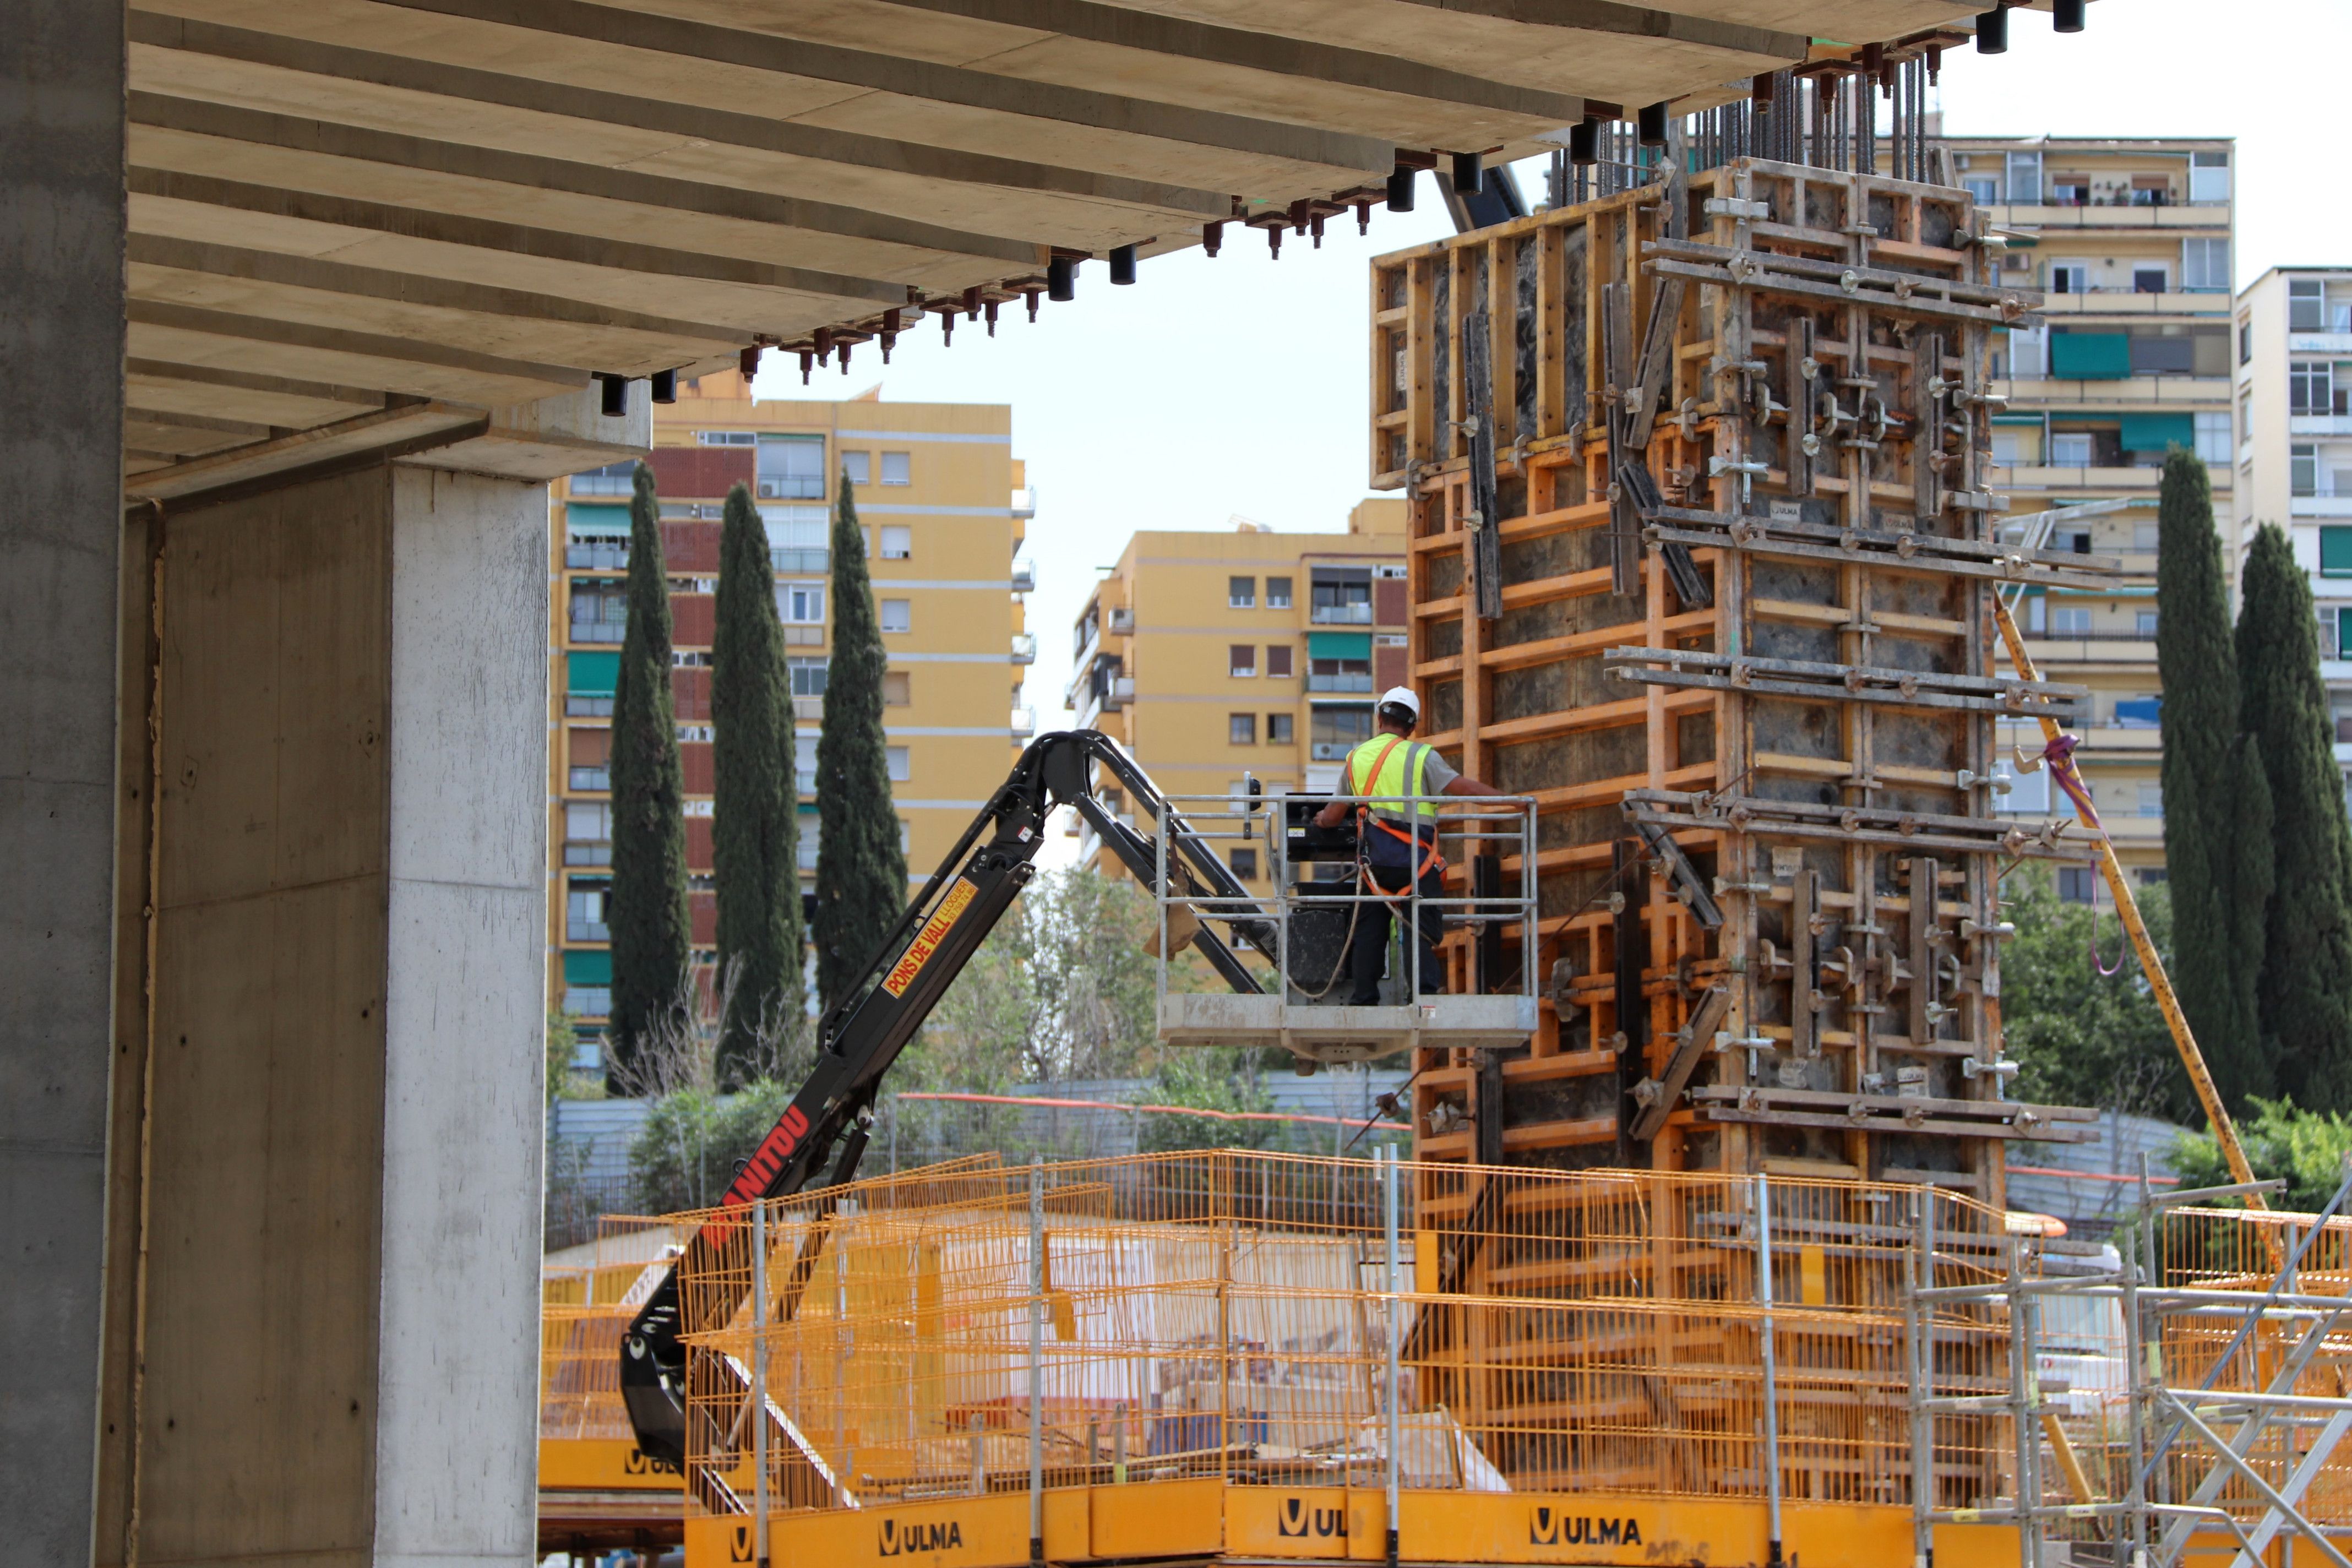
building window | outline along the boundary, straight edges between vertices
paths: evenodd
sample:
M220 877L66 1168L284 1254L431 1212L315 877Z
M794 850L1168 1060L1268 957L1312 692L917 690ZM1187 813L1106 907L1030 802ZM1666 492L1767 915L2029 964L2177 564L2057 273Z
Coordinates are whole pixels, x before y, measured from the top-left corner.
M2134 267L2132 274L2134 293L2160 294L2168 292L2168 275L2167 269L2161 266Z
M2094 439L2089 433L2053 433L2051 437L2051 464L2055 467L2086 468L2092 466Z
M2078 637L2087 635L2091 629L2091 611L2086 607L2074 607L2053 605L2049 612L2049 630L2053 637Z
M2189 290L2227 291L2231 285L2230 245L2227 239L2192 239L2183 241L2183 287Z
M1370 658L1310 658L1307 689L1310 692L1370 692L1374 689Z
M2345 412L2343 401L2335 389L2334 364L2324 361L2297 361L2290 364L2290 414L2296 416L2325 416Z
M789 582L777 584L775 594L780 620L792 625L821 625L824 619L826 584L821 582Z
M794 738L795 793L805 795L814 793L816 780L817 735L812 733L796 733ZM814 819L803 822L803 833L813 837Z
M598 1017L609 1016L611 1009L611 987L588 985L579 986L567 985L563 994L562 1012L576 1017ZM597 1064L591 1062L583 1065L592 1068ZM574 1067L584 1066L575 1058Z
M2092 189L2089 176L2077 174L2053 173L2049 179L2049 204L2063 206L2086 206L2091 204Z
M1233 576L1229 578L1228 597L1228 608L1253 608L1255 605L1255 578L1248 576Z
M1998 205L2000 198L2000 183L1996 177L1966 177L1962 183L1973 201L1979 205Z
M2290 447L2290 468L2291 495L2297 497L2315 497L2318 494L2317 473L2317 448L2315 445L2296 444Z
M1290 678L1293 674L1293 647L1286 644L1266 646L1266 673L1269 678Z
M885 633L908 633L911 626L911 602L905 599L885 599L879 602L880 630Z
M795 657L787 660L791 694L795 699L820 699L825 694L829 659L822 657L809 658Z
M2061 867L2057 874L2057 895L2064 901L2086 904L2095 902L2098 874L2088 867Z
M756 495L758 500L816 500L825 498L828 489L824 461L824 441L823 437L761 434L758 437L755 467Z
M1265 606L1270 609L1287 609L1292 607L1292 579L1287 576L1269 576L1265 581Z
M813 809L802 809L796 813L795 868L802 873L814 873L818 868L821 853L821 817Z
M2231 456L2231 416L2225 411L2202 411L2193 414L2194 444L2197 456L2208 464L2227 465Z
M2289 281L2289 328L2291 331L2317 331L2326 330L2325 294L2324 283L2317 279L2294 279Z
M1257 852L1255 848L1236 847L1230 851L1230 863L1233 872L1238 879L1255 880L1259 875Z
M2338 606L2324 613L2326 618L2326 630L2333 635L2323 637L2323 645L2327 657L2336 658L2352 658L2352 606ZM2345 721L2339 719L2337 725L2340 739Z
M886 451L880 454L881 475L880 481L883 486L906 486L911 484L910 468L910 454L903 451L895 452Z
M881 526L879 531L879 554L883 560L907 560L911 558L911 528L908 525L886 525Z
M2136 636L2142 640L2153 640L2158 634L2158 614L2154 611L2137 611L2135 615Z
M1253 745L1255 742L1255 727L1254 715L1246 713L1229 714L1229 745Z
M2228 153L2223 151L2191 153L2189 183L2189 200L2194 204L2226 203L2231 197L2231 175Z
M2077 262L2053 262L2049 268L2048 291L2056 294L2084 294L2090 291L2088 264Z
M910 673L906 671L887 671L883 678L883 694L886 706L911 706Z
M637 460L633 458L570 476L569 493L573 496L626 496L634 493L634 472Z
M2318 529L2320 539L2320 571L2323 577L2352 577L2352 525L2324 525Z
M894 783L908 782L911 777L909 748L902 745L886 747L889 780Z
M572 942L608 942L610 938L606 907L610 882L573 880L567 887L565 940Z
M2011 153L2007 155L2007 180L2011 202L2021 205L2038 205L2042 200L2042 155L2037 152L2026 153Z
M757 445L757 435L751 431L714 431L703 430L694 432L698 444L705 446L735 446L751 447Z
M1236 678L1255 676L1257 672L1255 646L1252 645L1229 645L1229 675Z
M853 486L863 487L871 484L871 455L865 451L845 451L841 454L842 468L845 477Z
M2252 329L2250 321L2241 319L2238 330L2238 363L2242 366L2251 363L2252 355Z
M1354 746L1370 738L1372 732L1373 708L1370 703L1330 704L1316 704L1310 718L1310 758L1314 761L1340 761Z
M572 642L585 644L620 644L625 638L627 602L625 587L617 581L575 579L570 595L570 634Z
M1269 744L1286 745L1294 742L1294 715L1285 712L1268 713L1266 720L1266 740Z
M2159 818L2163 816L2161 783L2150 781L2139 784L2137 792L2137 816Z
M912 843L911 823L909 819L899 818L898 825L902 856L911 854Z

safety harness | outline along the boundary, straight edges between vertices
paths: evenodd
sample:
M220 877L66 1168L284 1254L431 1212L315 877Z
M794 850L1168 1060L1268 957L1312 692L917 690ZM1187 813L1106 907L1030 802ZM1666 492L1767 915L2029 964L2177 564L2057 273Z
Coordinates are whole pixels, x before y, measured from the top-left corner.
M1419 819L1417 807L1408 805L1408 818L1415 831L1401 831L1371 811L1369 800L1357 805L1360 853L1367 823L1405 843L1409 848L1408 860L1413 882L1444 864L1433 821L1433 836L1427 853L1417 865L1412 865L1412 857L1422 852L1417 832ZM1375 760L1369 778L1360 788L1353 773L1354 753L1349 755L1345 794L1364 795L1379 780L1382 768L1396 746L1403 742L1403 737L1391 735ZM1414 781L1408 775L1402 782L1408 786ZM1410 752L1406 773L1411 773Z

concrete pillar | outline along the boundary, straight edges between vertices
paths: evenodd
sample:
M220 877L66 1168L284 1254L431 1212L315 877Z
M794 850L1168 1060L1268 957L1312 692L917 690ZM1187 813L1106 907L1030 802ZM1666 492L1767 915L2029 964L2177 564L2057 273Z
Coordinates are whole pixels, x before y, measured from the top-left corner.
M284 1565L521 1563L533 1555L544 888L545 489L540 484L381 464L184 510L134 510L131 641L157 631L151 668L126 668L125 706L153 720L152 808L125 816L125 862L153 865L152 918L125 940L126 1012L152 998L152 1024L126 1032L117 1077L110 1241L120 1261L107 1354L97 1562L153 1565L267 1558Z
M8 1347L0 1403L0 1564L83 1564L89 1555L101 1297L113 903L117 543L119 536L122 358L124 10L79 0L12 0L0 36L0 164L8 184L0 248L0 470L7 475L7 505L0 510L0 1345Z

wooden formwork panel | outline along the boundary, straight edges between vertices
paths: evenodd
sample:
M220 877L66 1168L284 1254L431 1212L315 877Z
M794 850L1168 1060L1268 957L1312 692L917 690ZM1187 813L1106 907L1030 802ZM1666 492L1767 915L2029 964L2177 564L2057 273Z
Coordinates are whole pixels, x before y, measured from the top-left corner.
M1372 277L1372 482L1410 497L1412 675L1432 741L1497 788L1538 798L1543 1026L1523 1051L1421 1053L1413 1109L1423 1158L1923 1179L2000 1204L2006 1141L2090 1137L2090 1113L2011 1101L2000 1031L2000 871L2020 856L2088 857L2059 826L1994 815L1995 719L2073 712L2080 689L2005 678L1993 666L1993 594L2001 584L2100 584L2116 563L2004 547L1988 483L1987 339L2037 302L1999 285L1981 220L1963 191L1748 159L1712 170L1380 258ZM1480 986L1517 942L1452 941L1453 984Z

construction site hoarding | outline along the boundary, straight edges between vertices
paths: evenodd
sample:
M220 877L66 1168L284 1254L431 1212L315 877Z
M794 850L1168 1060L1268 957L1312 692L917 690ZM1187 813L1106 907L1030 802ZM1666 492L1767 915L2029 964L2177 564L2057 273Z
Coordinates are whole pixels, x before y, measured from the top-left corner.
M2002 585L2099 587L2116 563L2006 543L1990 481L1989 335L2028 322L2039 299L1999 281L1999 245L1965 192L1871 174L1742 157L1703 169L1678 140L1650 184L1376 259L1371 272L1372 483L1407 496L1412 668L1429 740L1477 778L1537 801L1542 1020L1523 1050L1418 1049L1412 1111L1426 1159L1796 1173L1937 1183L2000 1205L2006 1142L2090 1139L2089 1112L2013 1101L2000 1031L2000 877L2021 861L2090 858L2090 843L2068 823L2003 816L1996 792L1996 719L2074 716L2084 692L1996 669L1993 596ZM1453 941L1455 984L1476 984L1475 937ZM1517 865L1456 873L1515 879Z

